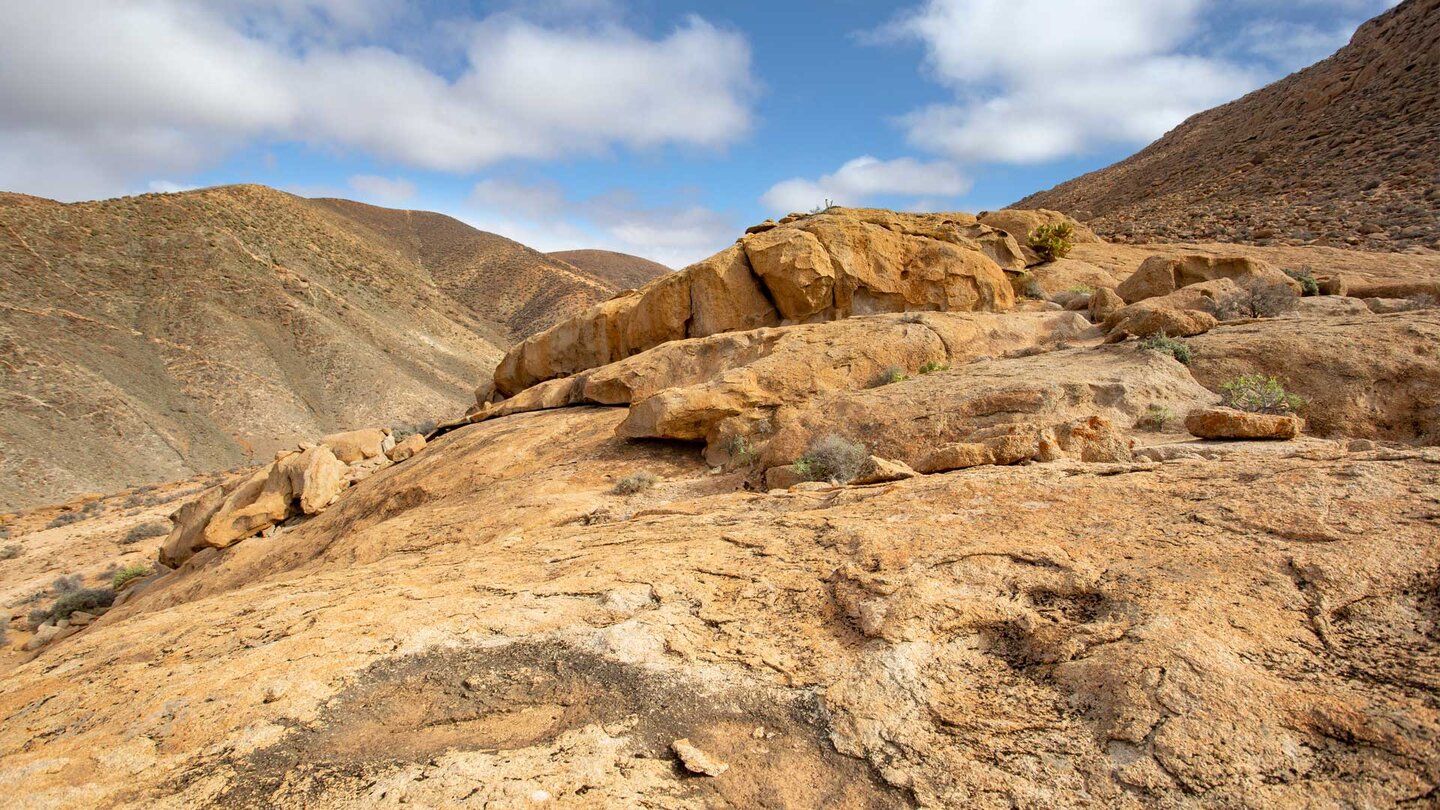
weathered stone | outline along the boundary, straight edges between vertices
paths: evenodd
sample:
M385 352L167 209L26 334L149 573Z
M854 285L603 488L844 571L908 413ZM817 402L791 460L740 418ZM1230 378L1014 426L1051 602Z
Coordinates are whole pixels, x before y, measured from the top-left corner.
M978 219L982 224L1008 232L1023 246L1033 231L1041 225L1070 224L1074 233L1070 240L1075 244L1097 243L1101 241L1093 231L1065 214L1055 211L1043 209L1004 209L996 211L982 213Z
M1066 258L1031 266L1027 269L1033 276L1034 282L1045 295L1052 296L1075 288L1087 288L1092 290L1116 288L1119 281L1107 271L1088 263L1073 259Z
M848 483L852 485L866 485L891 482L916 477L919 473L902 462L885 459L875 456L871 456L860 474Z
M1099 323L1105 322L1116 312L1125 306L1124 301L1113 290L1100 288L1091 295L1088 302L1090 317L1092 321Z
M1298 436L1304 422L1292 415L1282 415L1251 413L1228 408L1206 408L1192 411L1186 416L1185 427L1190 434L1203 439L1267 439L1288 440Z
M1201 254L1157 255L1145 260L1138 270L1117 287L1116 291L1126 302L1133 303L1147 299L1168 295L1186 286L1219 279L1229 279L1241 287L1252 288L1259 286L1287 286L1298 295L1301 291L1299 283L1281 271L1259 260L1241 256L1218 257Z
M1113 324L1106 338L1107 342L1120 342L1129 337L1147 337L1164 334L1173 337L1185 337L1203 334L1216 326L1218 322L1212 314L1196 310L1146 306L1149 302L1142 302L1123 309L1113 314L1106 324Z
M807 480L792 463L769 468L765 473L765 480L767 489L773 490L789 488Z
M915 467L918 472L929 474L969 468L995 463L995 454L987 444L969 442L967 443L953 443L942 446L922 457Z
M385 429L371 428L327 435L320 440L320 444L328 446L338 460L346 464L350 464L384 454L384 441L388 433Z
M751 268L743 247L736 245L686 269L690 285L691 316L688 337L704 337L725 332L749 330L779 324L780 317Z
M400 462L410 458L424 449L426 445L425 436L418 434L412 434L396 444L389 454L389 459L393 462Z
M692 773L713 777L717 777L729 770L729 765L708 754L692 744L688 739L682 738L672 742L671 747L685 768Z

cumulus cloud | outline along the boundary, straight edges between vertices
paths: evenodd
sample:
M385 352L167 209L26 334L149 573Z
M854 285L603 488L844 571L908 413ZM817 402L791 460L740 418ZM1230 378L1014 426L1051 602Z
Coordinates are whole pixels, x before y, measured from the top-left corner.
M478 228L502 234L545 251L581 248L596 248L636 254L678 269L708 256L732 242L739 228L732 217L684 198L667 202L646 202L631 190L619 189L587 197L568 196L559 186L548 182L527 183L505 179L487 179L476 184L470 199L472 210L460 217Z
M372 175L356 175L349 178L348 183L351 189L360 194L362 198L386 205L398 205L413 199L417 192L416 184L407 179L398 177L394 178Z
M261 138L297 141L433 170L471 171L508 158L545 159L681 144L716 149L742 136L751 125L751 56L745 37L692 16L664 36L649 38L611 21L544 25L515 14L497 14L455 30L464 51L456 71L441 71L370 36L404 6L380 0L227 0L204 4L178 0L57 0L8 4L0 36L0 175L0 186L70 198L114 193L146 176L183 173L214 162L241 145Z
M826 200L842 205L861 205L880 195L941 197L962 195L970 189L972 183L956 166L945 162L923 162L910 158L883 160L866 155L848 161L834 172L815 179L793 178L776 183L762 195L761 202L773 212L780 213L808 210Z

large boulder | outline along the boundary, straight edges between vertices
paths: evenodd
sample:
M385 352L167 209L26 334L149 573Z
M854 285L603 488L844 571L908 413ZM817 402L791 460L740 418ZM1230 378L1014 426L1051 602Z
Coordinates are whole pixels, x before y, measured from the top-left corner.
M1029 270L1034 282L1046 296L1054 296L1078 288L1103 289L1114 289L1120 282L1109 272L1094 265L1082 261L1066 258L1031 266Z
M1220 257L1198 254L1158 255L1146 259L1136 271L1116 288L1116 292L1128 303L1168 295L1184 287L1218 279L1230 279L1240 286L1248 289L1279 286L1290 288L1298 296L1301 292L1300 284L1281 271L1262 261L1242 256Z
M1014 239L963 214L900 214L882 210L836 208L817 215L788 217L777 225L747 233L738 244L706 260L628 292L524 340L505 354L494 374L495 389L503 396L513 396L539 383L613 363L667 342L776 325L835 320L863 314L914 311L1006 311L1015 304L1004 270L1024 269L1024 257Z
M1227 407L1194 409L1186 416L1185 427L1190 434L1203 439L1229 439L1252 440L1258 439L1287 440L1297 438L1304 423L1299 418L1288 414L1273 414L1251 413Z
M998 211L986 212L979 215L979 221L983 224L1009 233L1023 246L1033 231L1042 225L1069 224L1073 230L1072 242L1077 244L1096 243L1102 242L1098 236L1089 228L1063 213L1046 209L1003 209Z
M1259 374L1276 377L1289 391L1304 398L1307 430L1314 435L1433 443L1440 439L1440 309L1393 314L1296 320L1268 319L1229 326L1189 340L1195 356L1189 368L1200 383L1213 390L1242 375Z
M332 434L323 437L319 443L328 447L337 459L346 464L351 464L379 456L385 453L386 438L390 435L388 429L370 428Z
M327 445L318 445L305 450L285 452L274 462L248 477L232 484L207 490L195 501L183 507L172 516L174 528L161 549L160 562L171 567L178 565L203 548L225 548L295 516L317 514L335 502L348 483L346 477L350 468L336 457Z

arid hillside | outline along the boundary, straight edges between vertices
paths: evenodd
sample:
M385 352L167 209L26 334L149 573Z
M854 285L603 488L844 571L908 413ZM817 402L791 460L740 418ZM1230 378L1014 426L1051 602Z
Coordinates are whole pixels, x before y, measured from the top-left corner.
M607 250L583 249L553 252L546 254L551 258L561 260L624 288L637 288L670 271L669 267L641 257Z
M1263 244L1324 244L1396 251L1416 246L1440 250L1440 0L1409 0L1362 26L1347 46L1326 60L1231 103L1196 115L1132 158L1023 199L1014 207L1056 209L1075 216L1106 238L1136 241L1206 240Z
M75 494L174 479L264 458L295 440L353 426L446 418L473 402L473 390L511 342L611 295L619 287L493 234L482 233L442 215L387 210L341 201L311 201L260 186L238 186L66 205L23 195L0 194L0 356L4 357L0 392L0 507L62 500Z
M836 208L759 225L718 255L597 305L513 346L494 376L499 396L424 437L365 430L288 448L263 468L0 516L0 601L11 616L0 660L0 777L18 806L44 808L662 807L667 808L1178 808L1433 807L1440 792L1440 515L1440 258L1309 247L1084 244L1058 262L1026 258L1012 234L969 216ZM1060 215L1000 212L987 218L1016 230Z

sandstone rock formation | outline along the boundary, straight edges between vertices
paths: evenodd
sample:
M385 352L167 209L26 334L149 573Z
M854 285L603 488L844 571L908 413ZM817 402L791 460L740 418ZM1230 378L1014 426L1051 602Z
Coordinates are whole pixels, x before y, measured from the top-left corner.
M1272 439L1285 440L1297 438L1304 424L1298 417L1286 414L1249 413L1231 408L1205 408L1191 411L1185 418L1185 429L1193 435L1203 439Z
M1290 289L1298 296L1301 291L1299 283L1266 263L1242 256L1217 257L1200 254L1178 256L1159 255L1146 260L1136 272L1114 289L1128 304L1171 294L1187 286L1222 279L1229 280L1244 288L1283 286Z
M1191 366L1133 342L1111 344L1082 311L1124 303L1102 286L1075 311L1037 300L1007 311L861 313L825 313L780 326L781 312L744 324L771 293L742 245L607 304L627 317L579 319L545 350L576 364L634 352L534 384L428 434L422 457L392 465L419 437L387 445L383 431L344 439L360 458L345 466L327 444L285 453L270 466L193 493L165 546L199 550L124 592L96 619L24 631L0 656L0 776L26 806L268 807L449 806L882 808L1426 806L1440 785L1436 613L1440 447L1440 310L1335 315L1359 299L1221 321L1188 342ZM54 579L54 556L94 580L133 518L99 497L0 523L20 527L23 554L0 561L0 602L19 606ZM800 216L752 230L762 261L796 269L785 306L801 312L852 277L814 260L813 244L852 244L839 267L875 269L896 245L896 230L851 243L803 229ZM1306 435L1275 442L1191 438L1178 427L1235 437L1270 419L1222 411L1225 430L1207 430L1225 382L1259 372L1305 398ZM222 549L202 543L216 514L241 514L261 526L270 486L291 492L289 516ZM1243 286L1226 276L1127 306L1206 316ZM797 460L825 445L844 444L866 467L850 486L801 479ZM1126 250L1091 243L1082 259L1120 280L1152 254L1187 255L1201 248ZM343 496L306 517L305 475L328 457L342 468ZM725 328L693 337L694 317L674 317L681 301ZM897 238L938 255L961 243L908 233ZM606 352L583 355L583 331L608 339ZM938 287L900 287L895 300L923 299ZM1420 265L1384 257L1396 280Z
M1002 312L1013 305L1013 294L1002 269L1024 269L1024 260L1014 240L963 214L910 215L867 209L831 209L817 215L788 217L774 227L747 234L736 247L605 303L523 341L507 353L495 373L496 388L507 397L538 383L617 361L667 342L771 325L823 321L880 312L981 310Z

